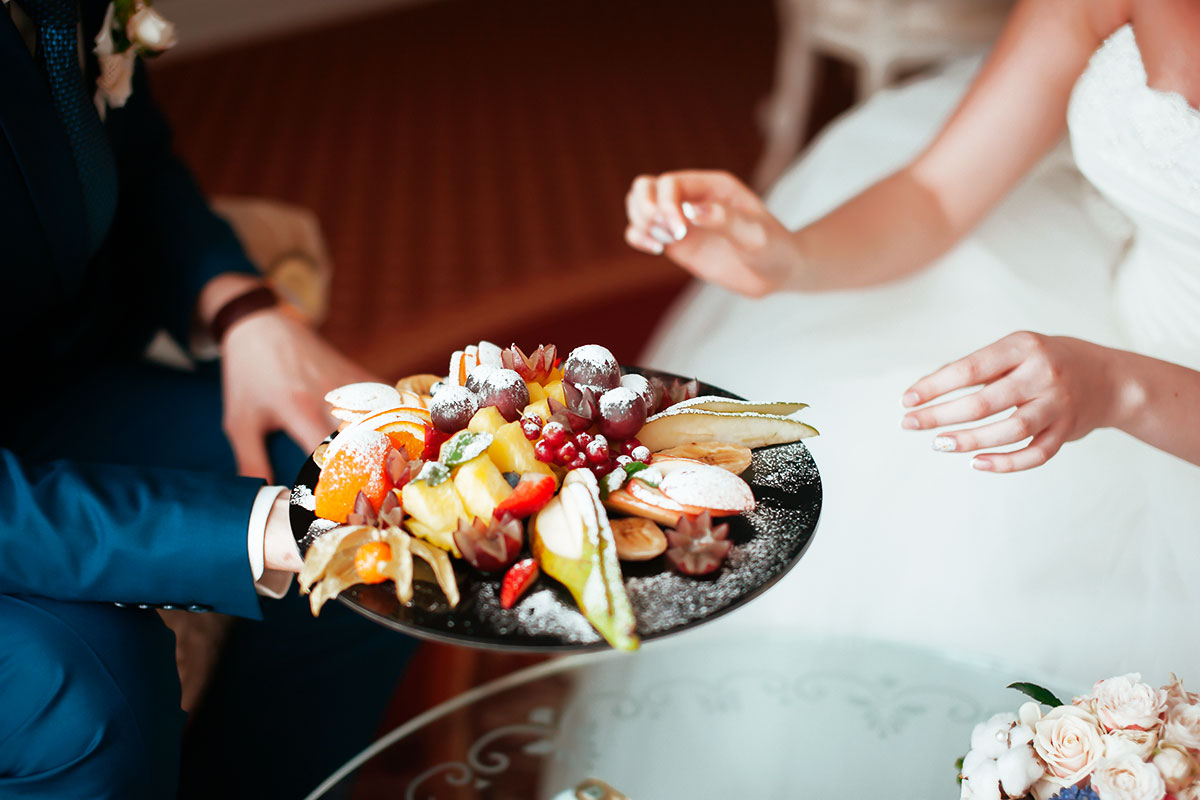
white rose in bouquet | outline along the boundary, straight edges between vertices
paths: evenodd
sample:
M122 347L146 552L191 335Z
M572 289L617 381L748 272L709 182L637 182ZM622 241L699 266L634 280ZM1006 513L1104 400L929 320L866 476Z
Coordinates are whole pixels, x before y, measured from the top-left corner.
M1200 702L1200 694L1194 692L1190 692L1184 689L1182 682L1174 673L1169 673L1170 680L1163 688L1167 696L1167 700L1168 712L1178 705L1183 705L1194 704Z
M1167 692L1161 689L1155 689L1142 681L1139 672L1098 681L1094 686L1092 710L1107 731L1131 729L1149 730L1158 727L1167 708Z
M126 26L126 34L130 41L150 51L159 52L167 50L176 43L177 37L174 25L149 6L143 6L130 16Z
M1166 743L1178 745L1189 750L1200 750L1200 703L1176 704L1168 713L1166 723L1163 729L1161 738Z
M1091 776L1091 785L1101 800L1162 800L1166 794L1166 787L1162 776L1154 765L1143 761L1133 754L1126 754L1113 759L1102 759Z
M1103 755L1104 745L1100 725L1096 717L1084 709L1075 706L1065 705L1053 709L1035 724L1033 745L1037 754L1046 765L1045 782L1062 787L1074 785L1089 775Z
M1152 763L1160 771L1168 792L1179 793L1189 787L1197 776L1197 765L1188 752L1182 748L1170 745L1166 745L1153 756Z
M1143 760L1149 760L1153 754L1159 742L1159 734L1157 730L1148 730L1129 729L1118 730L1103 734L1102 738L1104 742L1104 758L1114 758L1129 752Z
M1037 759L1032 747L1033 729L1008 712L992 716L987 722L976 725L972 732L971 743L972 749L963 760L960 800L1000 800L1002 789L1005 797L1022 797L1044 773L1043 765Z

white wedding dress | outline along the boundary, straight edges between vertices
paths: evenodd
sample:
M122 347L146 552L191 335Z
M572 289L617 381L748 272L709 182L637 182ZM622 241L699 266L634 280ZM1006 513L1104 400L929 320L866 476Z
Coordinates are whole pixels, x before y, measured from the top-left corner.
M752 301L708 285L693 288L662 327L645 360L649 365L698 377L751 398L801 400L812 405L801 416L822 432L809 442L825 483L824 509L814 543L796 568L761 598L690 635L720 636L740 632L824 631L901 641L999 661L1085 689L1100 677L1136 670L1160 683L1171 669L1196 684L1200 675L1200 469L1108 429L1066 446L1047 466L1015 475L982 474L969 468L970 456L932 452L932 433L901 431L901 393L920 376L1018 329L1070 335L1200 367L1200 113L1178 95L1149 89L1132 30L1118 30L1095 55L1071 95L1069 137L956 249L916 276L870 290L815 295L783 294ZM939 75L880 95L834 124L772 191L768 205L790 228L806 224L907 161L930 140L964 93L979 61L958 64Z

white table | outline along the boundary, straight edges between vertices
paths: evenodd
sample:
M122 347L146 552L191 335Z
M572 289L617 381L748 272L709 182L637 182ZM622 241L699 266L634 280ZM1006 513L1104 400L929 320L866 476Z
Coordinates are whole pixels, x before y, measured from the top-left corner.
M968 750L971 727L999 710L1015 710L1025 698L1005 685L1017 680L1035 680L1068 697L1083 687L1067 687L1026 672L901 645L860 640L801 637L712 639L687 636L646 647L634 655L603 653L570 657L532 667L471 691L395 729L345 767L311 797L336 785L342 790L366 761L383 758L394 781L387 796L412 800L435 798L550 798L590 777L602 779L634 800L818 798L927 798L957 796L955 760ZM449 737L461 742L450 759L418 764L421 742L445 744Z

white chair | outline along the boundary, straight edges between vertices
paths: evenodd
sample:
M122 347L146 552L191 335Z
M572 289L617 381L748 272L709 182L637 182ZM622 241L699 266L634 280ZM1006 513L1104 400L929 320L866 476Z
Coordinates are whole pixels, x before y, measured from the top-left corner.
M796 156L801 146L812 100L814 67L818 54L831 56L851 63L857 70L857 101L862 102L906 71L923 67L985 48L997 36L1013 0L777 0L780 33L775 85L762 107L760 121L765 140L764 152L754 173L754 186L764 192Z

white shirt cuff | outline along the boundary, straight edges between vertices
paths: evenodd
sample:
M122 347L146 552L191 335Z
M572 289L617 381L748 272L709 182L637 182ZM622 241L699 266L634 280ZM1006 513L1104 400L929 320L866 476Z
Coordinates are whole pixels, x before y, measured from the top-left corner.
M292 573L281 570L266 570L264 555L267 519L274 504L289 489L281 486L264 486L259 491L254 501L248 523L247 546L251 575L255 582L255 589L258 594L276 599L282 598L290 588Z

